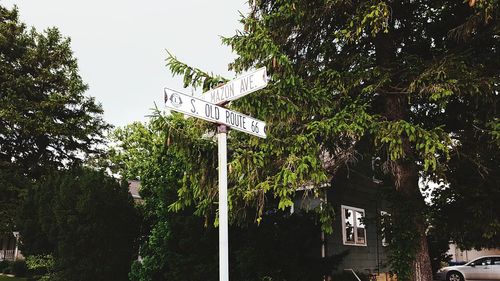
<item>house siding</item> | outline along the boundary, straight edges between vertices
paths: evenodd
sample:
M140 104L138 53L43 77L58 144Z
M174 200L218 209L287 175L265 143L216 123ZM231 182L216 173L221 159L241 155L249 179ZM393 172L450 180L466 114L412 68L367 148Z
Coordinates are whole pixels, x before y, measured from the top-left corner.
M13 235L9 234L1 236L0 237L0 261L6 260L11 261L13 261L19 258L20 254L17 249L17 239Z
M357 272L370 273L387 272L389 269L387 265L387 248L382 245L382 239L377 226L377 222L380 216L380 211L387 211L385 204L380 192L380 187L372 181L370 177L351 171L350 175L342 174L335 178L332 184L332 187L328 193L328 201L333 205L335 212L335 219L333 225L333 234L326 237L327 256L340 254L346 251L349 252L343 259L337 270L342 271L346 269L352 269ZM342 217L341 205L362 209L365 211L366 246L354 245L344 245L343 240Z

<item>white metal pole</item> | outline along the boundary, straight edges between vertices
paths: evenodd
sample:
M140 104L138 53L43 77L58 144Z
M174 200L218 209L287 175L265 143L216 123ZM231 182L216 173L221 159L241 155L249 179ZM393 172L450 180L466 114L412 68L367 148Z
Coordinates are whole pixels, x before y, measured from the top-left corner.
M19 240L19 232L13 232L13 234L15 238L15 244L14 257L14 261L16 261L18 256L18 252Z
M228 248L228 213L227 180L227 127L224 125L218 125L218 131L217 135L218 139L218 145L219 185L219 281L229 281L229 271Z

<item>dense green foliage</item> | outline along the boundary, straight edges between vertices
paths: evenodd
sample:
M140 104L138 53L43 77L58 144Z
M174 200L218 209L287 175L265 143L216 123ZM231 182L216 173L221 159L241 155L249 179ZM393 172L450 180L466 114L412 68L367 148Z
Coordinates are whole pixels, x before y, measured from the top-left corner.
M51 275L54 269L54 258L50 255L33 255L25 257L26 264L30 275L35 279L42 281L46 280L50 280Z
M0 274L11 274L17 277L25 277L27 272L27 268L26 263L24 260L20 260L12 261L2 260L0 263Z
M144 215L143 240L141 247L141 261L134 264L130 279L139 281L162 280L218 280L218 231L211 223L214 218L193 215L193 207L173 213L169 206L177 199L177 191L181 187L187 159L166 142L165 130L160 126L166 122L161 118L154 118L146 125L135 123L115 130L112 136L117 146L110 151L111 167L122 174L141 180L141 194L143 201L140 207ZM319 258L320 230L317 216L313 214L290 216L275 209L268 209L265 219L259 226L241 222L230 227L230 277L235 280L264 280L268 278L275 280L319 280L324 273L329 271L339 262L341 257L334 257L323 260Z
M447 185L443 184L433 192L432 223L439 232L442 239L454 241L459 246L465 249L479 249L484 247L493 248L500 246L500 198L500 150L486 138L479 136L469 136L468 144L463 146L462 150L452 156L447 173Z
M164 132L154 122L146 126L136 122L124 128L119 128L114 131L111 137L118 145L110 150L111 169L126 178L141 180L141 189L140 194L144 201L139 206L144 218L142 232L141 261L134 264L131 274L132 280L175 280L184 274L183 280L199 280L200 276L209 276L217 275L215 267L210 267L216 260L216 243L209 244L215 239L213 231L204 228L201 220L191 215L173 214L168 210L168 206L175 196L175 192L183 173L182 169L183 161L174 154L166 150ZM198 265L196 269L190 268L189 265L193 266ZM192 251L182 250L186 248Z
M10 266L11 270L11 274L15 275L17 277L25 277L27 272L27 266L25 261L23 260L16 260L15 262L14 260Z
M230 228L230 275L235 280L250 280L255 281L262 280L285 281L312 281L321 280L333 270L335 269L346 253L326 258L320 258L321 241L320 236L320 226L317 221L314 213L302 213L290 215L283 212L269 210L264 216L261 225L252 224L245 228Z
M299 186L310 181L318 183L325 180L325 167L317 164L319 156L326 149L336 161L336 156L345 158L360 137L370 137L382 155L388 170L392 161L410 157L403 148L403 138L415 152L411 156L426 174L438 178L445 175L442 171L450 153L467 152L462 148L471 135L478 135L490 145L489 150L496 152L498 147L498 118L496 114L496 105L498 101L498 75L495 66L499 58L496 52L498 25L496 21L498 6L485 0L477 10L462 3L416 1L410 4L379 1L378 5L370 5L369 0L356 3L343 3L335 1L280 1L273 3L266 1L255 1L251 15L242 20L246 30L233 37L224 39L240 55L230 67L237 71L260 66L267 66L273 84L259 92L233 102L231 107L269 122L269 139L260 140L233 132L235 140L232 148L234 163L239 165L246 157L252 160L247 168L266 167L268 171L251 181L250 186L263 188L269 186L282 200L284 207L289 204L289 193L281 189L292 185ZM174 74L185 75L193 86L203 86L204 91L226 80L207 74L183 64L171 55L167 63ZM391 119L382 110L384 96L403 95L409 120ZM393 34L394 59L389 65L380 65L373 42L380 39L372 35L389 36L391 30ZM189 143L172 141L173 145L191 145L197 137L193 124L204 126L193 119L182 122L166 124L172 128L169 134L181 134ZM443 17L451 13L462 13L442 23L439 16L426 13L426 8ZM278 170L269 170L275 162L284 157ZM234 183L238 185L249 184L245 181ZM236 169L233 173L249 172Z
M437 230L432 228L429 230L428 237L429 253L431 260L432 272L435 273L441 268L446 265L452 260L452 256L448 254L449 246L449 240L445 238L448 236L442 234L440 230Z
M49 29L44 32L38 32L34 29L28 30L26 26L19 21L17 9L9 10L0 5L0 195L0 221L1 231L12 231L15 208L21 202L27 187L26 182L38 179L53 169L80 163L83 156L96 153L96 144L101 142L103 130L108 127L101 118L102 108L91 98L83 95L87 88L78 73L78 66L70 47L70 40L62 36L56 28Z
M118 184L114 178L107 176L102 172L85 169L77 169L72 171L56 173L48 177L30 190L20 216L20 230L22 234L22 250L24 255L39 255L51 254L54 259L54 264L52 280L70 280L74 281L103 280L128 280L128 273L133 259L137 257L137 240L139 229L139 218L128 190L128 183Z
M44 169L51 167L60 167L65 162L72 163L82 158L78 153L94 151L92 145L100 141L102 128L107 128L100 115L102 111L101 107L95 103L94 99L83 95L87 87L79 76L77 63L70 48L70 40L61 36L58 30L53 27L42 33L33 30L27 31L25 25L19 22L17 10L9 11L1 6L0 47L0 96L1 100L0 107L0 141L1 145L0 156L1 161L17 165L30 175L37 176Z
M0 162L0 230L0 234L7 233L11 233L15 228L15 219L18 207L28 188L31 184L31 182L21 174L18 170L8 165L3 166Z
M387 182L398 194L394 197L414 208L402 209L395 203L392 220L395 228L412 225L412 230L395 234L390 248L393 268L401 279L432 280L426 237L425 205L418 185L419 177L449 184L451 193L439 199L445 202L480 188L480 193L495 196L499 187L494 176L491 184L475 186L472 180L462 181L457 172L468 169L482 182L491 182L490 175L498 174L499 120L497 111L500 83L499 24L500 4L496 0L468 1L425 0L409 1L371 0L347 1L323 0L250 1L251 13L241 19L245 30L222 40L239 55L229 67L238 73L256 67L267 66L272 81L267 88L231 103L229 107L268 122L268 139L262 140L231 131L229 142L231 211L233 215L242 214L241 206L256 205L260 217L268 197L278 197L280 210L290 206L296 189L304 185L319 185L334 177L336 169L356 154L356 147L361 142L373 157L380 157ZM215 183L210 176L215 167L204 162L213 163L213 127L197 120L175 117L165 124L170 143L190 159L204 159L187 164L183 189L179 189L179 201L172 205L174 210L194 205L200 213L214 213ZM170 54L167 63L173 73L183 76L186 84L208 90L224 80L183 64ZM496 245L495 233L499 233L498 212L483 209L486 205L465 203L467 212L485 215L472 231L486 223L489 229L482 237ZM486 153L480 153L469 144L480 144ZM493 193L483 186L492 186ZM470 224L478 223L471 217ZM461 241L455 234L454 240Z
M110 168L125 178L141 180L141 188L140 192L143 202L138 206L143 214L142 240L140 251L141 261L134 263L130 276L132 280L140 281L165 280L214 280L218 277L217 264L217 233L212 226L205 227L202 217L195 216L189 210L181 213L174 213L169 211L169 205L176 199L176 191L183 176L184 158L178 156L166 146L166 137L158 122L153 121L146 125L136 123L114 130L110 138L118 145L109 150Z

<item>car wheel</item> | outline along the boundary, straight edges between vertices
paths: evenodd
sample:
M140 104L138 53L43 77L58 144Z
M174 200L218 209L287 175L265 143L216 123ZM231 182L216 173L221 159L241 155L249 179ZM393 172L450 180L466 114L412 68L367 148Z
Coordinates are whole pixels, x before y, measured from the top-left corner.
M446 280L449 281L464 281L464 279L462 275L459 272L455 271L451 271L453 272L448 273Z

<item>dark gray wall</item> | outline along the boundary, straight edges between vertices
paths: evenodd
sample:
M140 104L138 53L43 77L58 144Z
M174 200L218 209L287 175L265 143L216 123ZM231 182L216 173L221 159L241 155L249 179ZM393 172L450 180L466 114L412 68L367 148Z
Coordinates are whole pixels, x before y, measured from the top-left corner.
M333 234L326 237L327 255L336 255L348 250L348 254L343 260L337 270L340 271L347 269L354 269L355 271L367 273L372 272L387 272L387 249L382 244L380 234L377 228L377 221L380 215L380 211L387 211L386 205L381 195L381 187L373 182L371 178L355 171L351 171L339 174L332 182L332 187L328 193L328 201L334 206L335 212L335 216ZM344 245L342 234L342 217L341 205L364 209L365 213L366 236L367 246Z

